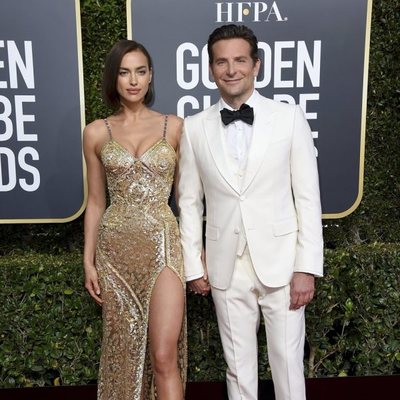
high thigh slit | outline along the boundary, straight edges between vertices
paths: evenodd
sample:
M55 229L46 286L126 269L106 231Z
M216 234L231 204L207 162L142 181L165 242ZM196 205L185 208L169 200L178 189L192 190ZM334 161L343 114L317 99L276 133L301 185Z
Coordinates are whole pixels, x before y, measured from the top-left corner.
M181 282L183 292L185 287L182 256L177 221L168 204L175 170L176 154L165 138L166 126L165 122L163 137L137 159L129 151L112 139L109 125L110 140L101 149L101 157L106 173L111 204L105 212L99 228L96 256L96 267L98 271L103 303L103 334L98 385L98 400L146 400L156 398L153 374L148 346L148 327L151 296L157 280L164 268L168 268L174 272ZM186 313L184 313L178 345L178 364L183 385L186 381L187 354L186 337Z
M162 270L158 275L153 286L150 300L148 332L148 349L150 352L154 379L159 379L160 389L163 393L171 387L173 381L175 385L178 377L177 363L179 359L179 349L175 345L183 340L182 333L183 333L182 326L185 322L183 318L183 311L185 308L185 294L179 277L174 270L166 266ZM169 376L170 381L165 381L165 376ZM175 392L177 396L179 392Z

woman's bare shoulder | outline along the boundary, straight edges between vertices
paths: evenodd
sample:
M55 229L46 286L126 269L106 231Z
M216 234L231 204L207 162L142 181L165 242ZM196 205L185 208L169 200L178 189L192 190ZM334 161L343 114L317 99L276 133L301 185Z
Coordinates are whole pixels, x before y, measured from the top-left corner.
M183 124L183 120L179 117L175 115L169 113L168 118L167 137L169 137L169 141L172 143L175 150L178 146L180 141L182 130Z
M181 126L183 123L183 119L180 117L176 115L172 114L168 114L168 119L170 122Z
M107 127L105 121L102 119L97 119L85 126L84 131L84 135L88 138L92 138L94 139L100 137L100 138L105 134L103 133L107 134Z
M84 143L90 147L92 146L98 150L108 141L110 136L105 122L103 119L97 119L87 125L84 129L83 133L83 137Z
M183 119L175 115L171 114L169 114L168 117L168 124L172 131L174 131L180 134L183 124Z

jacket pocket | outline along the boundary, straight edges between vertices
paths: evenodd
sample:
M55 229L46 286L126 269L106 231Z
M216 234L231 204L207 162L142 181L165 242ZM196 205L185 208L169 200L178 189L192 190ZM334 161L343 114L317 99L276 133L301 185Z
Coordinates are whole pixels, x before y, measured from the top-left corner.
M216 241L217 240L219 239L219 228L218 228L214 226L206 224L206 231L205 235L207 239Z
M294 217L292 218L286 219L276 223L273 226L273 232L274 236L281 236L298 231L298 226L297 219L298 218Z

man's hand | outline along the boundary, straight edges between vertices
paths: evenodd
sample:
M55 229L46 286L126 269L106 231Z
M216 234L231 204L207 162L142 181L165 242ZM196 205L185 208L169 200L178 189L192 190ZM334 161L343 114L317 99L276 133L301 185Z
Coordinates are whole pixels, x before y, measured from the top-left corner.
M315 287L315 277L311 274L299 272L295 272L293 275L290 286L290 297L291 301L289 309L292 310L296 310L303 306L308 304L312 299L314 295Z
M205 256L205 252L203 247L201 254L201 259L203 266L204 270L204 274L203 277L196 279L192 281L188 282L189 290L190 290L197 294L201 294L201 295L205 296L209 293L210 289L210 286L208 280L208 274Z
M200 295L206 296L210 290L210 286L208 282L207 276L206 273L203 277L196 279L192 281L188 282L189 290L190 290L197 294L202 294Z

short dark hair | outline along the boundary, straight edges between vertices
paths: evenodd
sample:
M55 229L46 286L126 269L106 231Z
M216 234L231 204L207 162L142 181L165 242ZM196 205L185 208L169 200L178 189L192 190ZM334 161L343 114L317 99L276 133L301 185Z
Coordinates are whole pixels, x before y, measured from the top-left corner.
M142 52L145 56L147 60L149 69L152 70L153 66L152 60L150 55L144 46L136 41L123 39L115 43L106 57L104 70L103 74L102 89L103 100L109 107L115 111L119 110L120 106L120 98L117 89L117 81L122 58L128 53L134 51ZM144 104L148 104L153 100L154 94L153 79L151 80L147 93L144 98Z
M207 46L210 65L213 61L213 56L212 47L217 41L231 39L240 38L245 40L249 43L251 50L250 55L255 63L259 59L258 52L258 42L257 38L254 33L251 29L244 25L226 24L228 25L223 25L215 29L210 35L208 39Z

